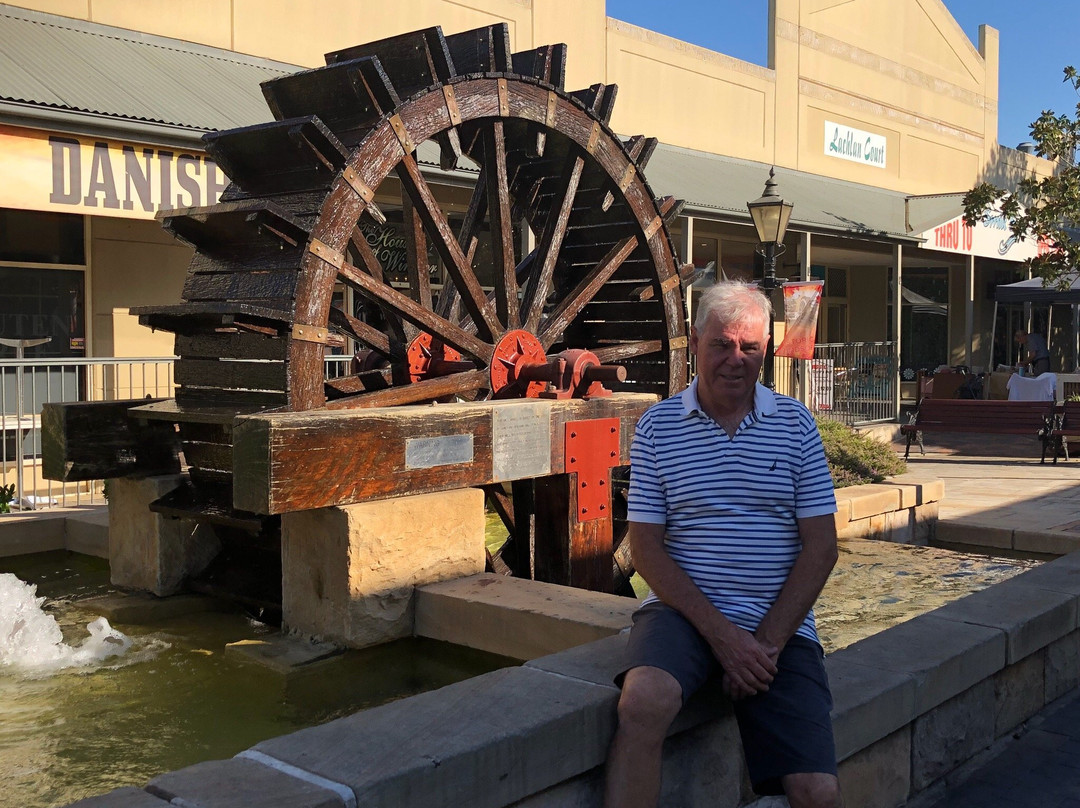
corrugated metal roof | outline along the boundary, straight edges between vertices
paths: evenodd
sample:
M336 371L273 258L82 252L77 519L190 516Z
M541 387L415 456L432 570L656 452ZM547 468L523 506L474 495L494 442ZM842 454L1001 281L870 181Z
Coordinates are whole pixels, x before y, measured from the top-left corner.
M880 238L910 240L914 236L906 227L907 194L777 167L775 176L778 193L786 200L794 203L790 227L812 231L832 231ZM646 169L649 185L658 196L671 195L686 201L685 213L718 214L723 218L750 220L746 203L761 197L771 165L767 164L717 155L661 144L656 149Z
M197 133L246 126L272 118L259 89L260 82L302 69L295 66L177 40L0 5L0 100L9 112L15 107L25 116L33 116L33 108L69 111L114 119L119 126L125 121L164 125Z
M951 220L963 213L963 193L954 193L908 197L908 216L911 229L913 233L920 234Z

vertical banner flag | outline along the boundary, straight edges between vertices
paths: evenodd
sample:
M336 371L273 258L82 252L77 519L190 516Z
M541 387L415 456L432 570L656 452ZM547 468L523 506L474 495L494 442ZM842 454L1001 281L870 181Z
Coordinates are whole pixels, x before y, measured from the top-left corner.
M824 282L820 280L811 281L789 282L782 285L784 297L785 315L785 335L783 341L775 350L775 355L797 359L813 359L820 300Z

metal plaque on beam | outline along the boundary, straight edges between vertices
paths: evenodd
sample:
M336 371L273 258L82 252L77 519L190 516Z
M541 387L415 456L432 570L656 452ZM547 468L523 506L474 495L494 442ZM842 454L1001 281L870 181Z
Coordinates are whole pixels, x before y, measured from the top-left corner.
M405 464L407 469L420 469L473 462L473 437L470 433L437 437L406 439Z
M527 400L510 402L492 407L492 479L496 482L516 480L544 476L551 473L551 403Z

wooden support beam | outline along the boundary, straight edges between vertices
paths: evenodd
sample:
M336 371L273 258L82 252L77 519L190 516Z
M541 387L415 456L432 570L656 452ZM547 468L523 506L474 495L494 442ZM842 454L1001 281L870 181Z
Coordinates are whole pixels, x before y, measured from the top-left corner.
M610 514L606 517L581 521L578 515L578 483L576 474L558 474L535 480L536 519L535 578L543 581L608 593L613 591L612 547L613 523Z
M176 428L172 423L142 420L129 412L133 407L162 402L166 399L134 399L108 402L48 403L42 408L42 474L47 479L68 482L131 476L179 473L180 468L178 454L180 443Z
M618 417L620 426L619 464L629 463L629 447L638 417L657 400L652 394L622 393L608 397L586 400L525 399L510 401L379 408L362 410L267 413L238 417L233 430L234 507L249 512L273 514L558 474L564 469L564 429L567 422Z

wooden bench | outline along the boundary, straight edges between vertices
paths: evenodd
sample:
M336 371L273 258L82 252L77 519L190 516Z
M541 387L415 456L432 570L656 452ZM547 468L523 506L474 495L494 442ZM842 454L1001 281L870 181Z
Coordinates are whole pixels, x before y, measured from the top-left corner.
M1056 465L1059 454L1063 454L1065 459L1069 460L1067 438L1080 438L1080 401L1066 401L1061 410L1056 416L1054 424L1050 432L1050 442L1053 453L1053 461Z
M912 440L917 438L921 451L926 454L921 432L930 431L1038 436L1042 443L1042 462L1044 462L1053 424L1055 404L1049 401L1014 401L924 398L910 422L901 426L901 433L907 437L905 460L909 455Z

